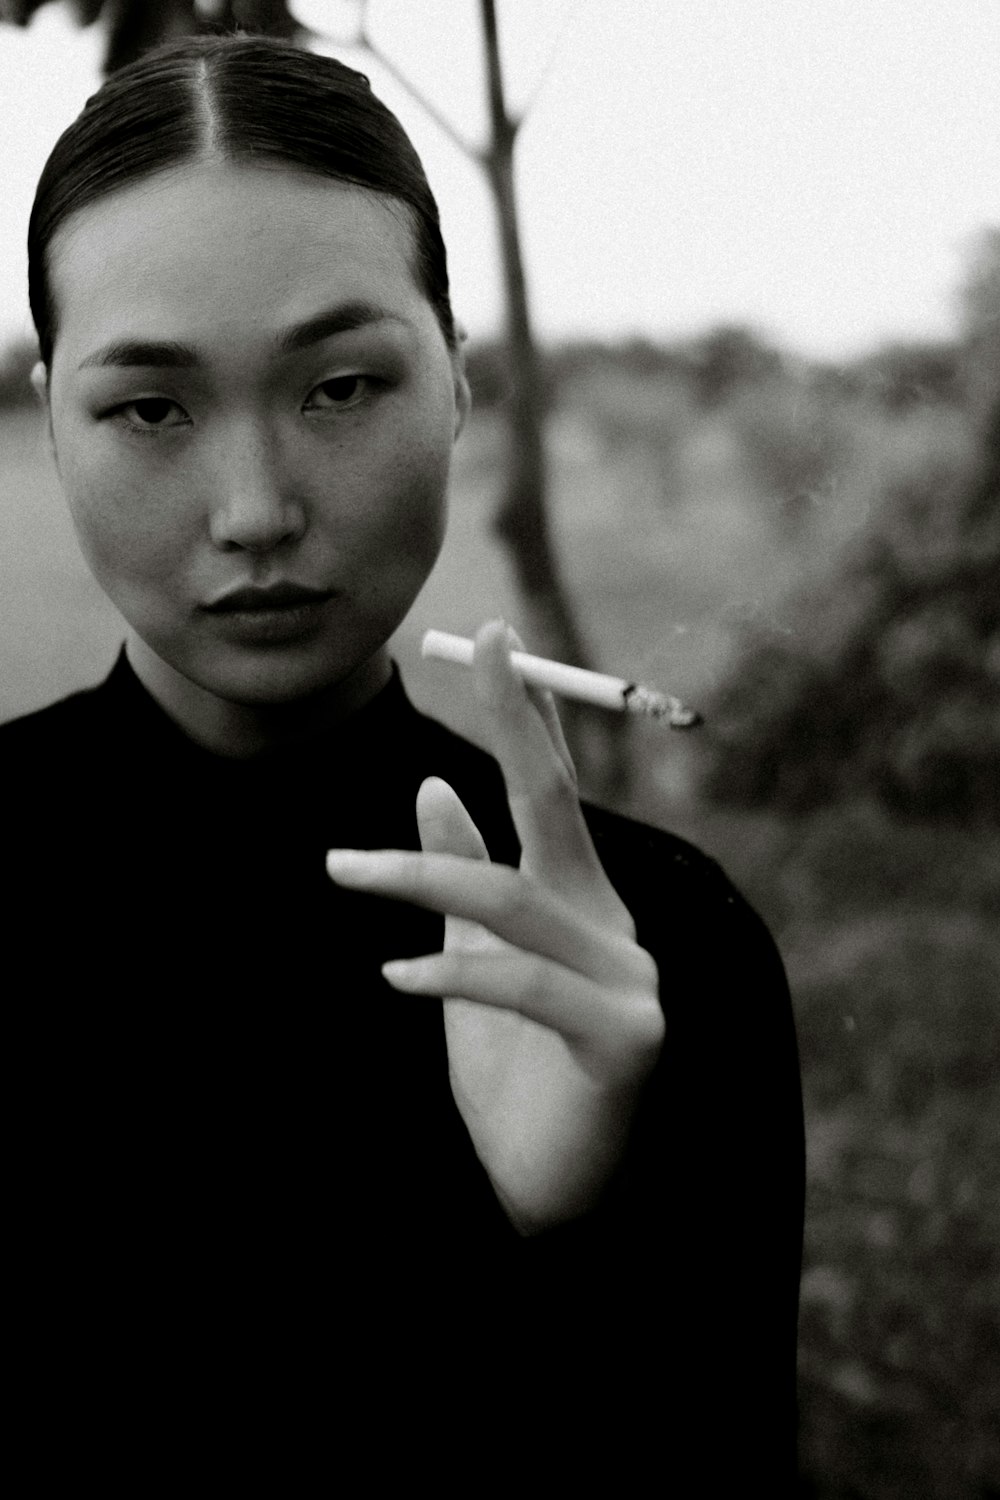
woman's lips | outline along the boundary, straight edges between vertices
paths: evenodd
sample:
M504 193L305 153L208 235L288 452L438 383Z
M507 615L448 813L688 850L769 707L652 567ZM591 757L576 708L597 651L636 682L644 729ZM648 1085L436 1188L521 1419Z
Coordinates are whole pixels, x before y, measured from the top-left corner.
M264 588L239 588L221 596L202 608L218 620L225 633L256 643L284 642L291 641L316 630L322 622L325 607L334 597L334 591L319 591L292 584L283 583Z
M332 596L332 590L319 590L289 582L280 582L267 586L245 586L229 591L203 607L211 613L223 613L278 609L324 601Z

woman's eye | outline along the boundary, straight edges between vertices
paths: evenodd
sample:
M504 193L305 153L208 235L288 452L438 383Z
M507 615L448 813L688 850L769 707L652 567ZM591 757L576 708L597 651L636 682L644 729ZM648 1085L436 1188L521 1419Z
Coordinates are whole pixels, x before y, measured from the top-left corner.
M355 373L331 378L322 382L310 392L305 405L306 410L332 411L352 407L364 399L370 392L374 384L373 378Z
M121 416L129 427L136 431L151 432L190 424L190 420L185 411L174 401L167 398L152 397L139 399L122 405L116 409L115 415Z

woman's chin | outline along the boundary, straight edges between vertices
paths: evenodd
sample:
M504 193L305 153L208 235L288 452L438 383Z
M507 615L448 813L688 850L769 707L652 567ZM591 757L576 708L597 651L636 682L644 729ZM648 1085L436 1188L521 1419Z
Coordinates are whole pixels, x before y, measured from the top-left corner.
M234 705L264 710L297 704L328 693L334 694L344 681L354 675L355 664L336 660L302 660L289 653L259 653L259 657L192 675L194 681L214 696Z
M350 654L344 653L339 642L320 649L317 642L308 650L270 646L226 652L208 662L195 662L180 668L184 675L199 688L220 700L241 707L264 711L303 704L321 697L337 698L342 692L355 706L383 686L391 671L386 651L378 644L358 660L356 642Z

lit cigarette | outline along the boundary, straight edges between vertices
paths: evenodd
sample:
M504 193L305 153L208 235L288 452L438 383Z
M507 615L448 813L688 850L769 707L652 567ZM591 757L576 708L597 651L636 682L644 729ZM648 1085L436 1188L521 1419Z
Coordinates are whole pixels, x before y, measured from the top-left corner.
M514 650L510 656L511 665L522 679L530 685L546 688L567 698L617 711L626 711L667 720L672 728L692 728L702 722L701 715L673 696L623 678L587 670ZM474 640L431 629L425 633L422 644L422 656L466 666L473 664Z

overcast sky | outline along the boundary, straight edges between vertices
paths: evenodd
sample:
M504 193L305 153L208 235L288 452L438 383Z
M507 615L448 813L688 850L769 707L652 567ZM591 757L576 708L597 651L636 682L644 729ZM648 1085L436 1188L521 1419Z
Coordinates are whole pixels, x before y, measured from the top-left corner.
M519 144L519 190L533 308L542 334L685 336L722 321L744 322L803 355L855 354L892 338L948 336L956 327L956 291L978 230L1000 219L1000 2L991 0L498 0L510 94L516 107L534 98ZM0 223L0 340L29 331L22 243L35 182L49 148L98 82L99 36L72 27L61 4L42 11L28 31L0 27L0 85L5 167ZM440 204L450 254L455 308L474 335L498 326L500 301L492 211L479 171L373 61L339 47L329 48L366 71L414 137ZM372 0L373 32L385 48L467 136L482 140L484 114L477 0ZM333 36L344 36L354 7L339 0L297 0L300 18Z

